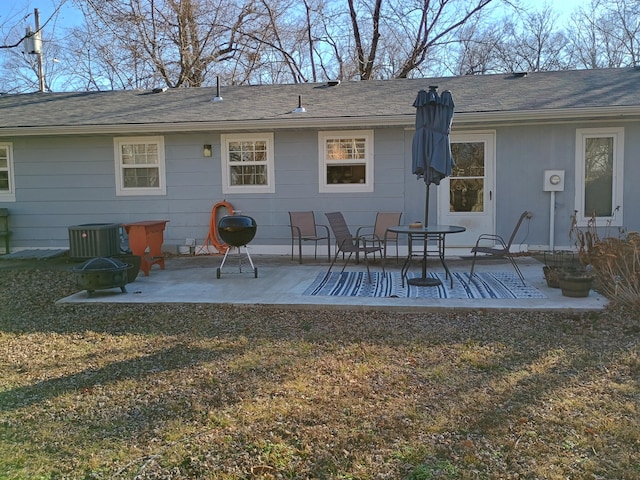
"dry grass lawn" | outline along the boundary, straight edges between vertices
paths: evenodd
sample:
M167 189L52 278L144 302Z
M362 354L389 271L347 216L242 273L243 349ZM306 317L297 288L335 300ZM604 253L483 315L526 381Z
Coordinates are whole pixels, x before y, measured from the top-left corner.
M205 305L142 306L54 305L55 300L76 291L69 271L41 268L0 268L0 478L7 479L419 479L640 479L640 314L616 310L588 314L510 313L401 313L333 311L292 311L270 308Z

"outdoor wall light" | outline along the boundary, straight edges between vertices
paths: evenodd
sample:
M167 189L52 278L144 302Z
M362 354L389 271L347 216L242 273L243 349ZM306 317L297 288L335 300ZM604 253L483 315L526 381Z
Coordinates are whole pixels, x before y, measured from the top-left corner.
M206 144L203 147L203 156L206 157L212 157L212 145Z

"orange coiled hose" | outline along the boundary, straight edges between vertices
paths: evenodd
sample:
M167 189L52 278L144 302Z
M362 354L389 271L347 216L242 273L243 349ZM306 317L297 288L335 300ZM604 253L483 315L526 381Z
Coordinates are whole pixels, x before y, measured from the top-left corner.
M201 249L206 249L207 253L209 251L208 246L210 245L214 247L219 254L224 254L230 247L220 239L218 232L218 210L225 207L227 211L227 215L233 215L234 210L231 204L225 201L222 201L215 204L212 210L211 214L209 232L207 237Z

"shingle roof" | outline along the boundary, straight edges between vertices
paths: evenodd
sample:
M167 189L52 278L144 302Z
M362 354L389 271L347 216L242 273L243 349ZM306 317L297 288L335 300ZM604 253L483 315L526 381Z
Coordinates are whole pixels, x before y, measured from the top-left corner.
M124 91L41 93L0 96L0 135L14 133L18 130L62 129L70 127L115 128L142 126L152 126L157 129L189 128L242 125L265 126L308 126L315 124L363 125L368 124L412 124L415 113L412 103L418 91L437 84L439 92L448 89L453 93L457 122L466 117L490 119L493 114L545 117L559 114L579 116L587 112L606 111L609 115L640 114L640 69L621 69L581 70L531 73L524 75L509 74L418 79L403 79L345 82L338 85L314 84L244 86L221 86L220 93L224 101L214 102L216 87L171 89L158 93L132 90ZM307 113L291 113L298 105L299 96Z

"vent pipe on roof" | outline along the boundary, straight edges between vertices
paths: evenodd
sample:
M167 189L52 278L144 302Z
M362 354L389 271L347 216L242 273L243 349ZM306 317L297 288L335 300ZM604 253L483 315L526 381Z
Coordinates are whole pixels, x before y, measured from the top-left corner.
M513 72L513 76L517 78L523 78L527 76L528 74L528 72Z
M298 106L296 109L292 110L292 113L306 113L306 109L302 106L301 96L299 94L299 99Z
M331 80L327 82L327 85L331 87L335 86L340 85L341 81L339 80Z
M220 89L219 76L217 76L216 79L216 95L213 100L215 102L219 102L223 100L223 99L220 95Z

